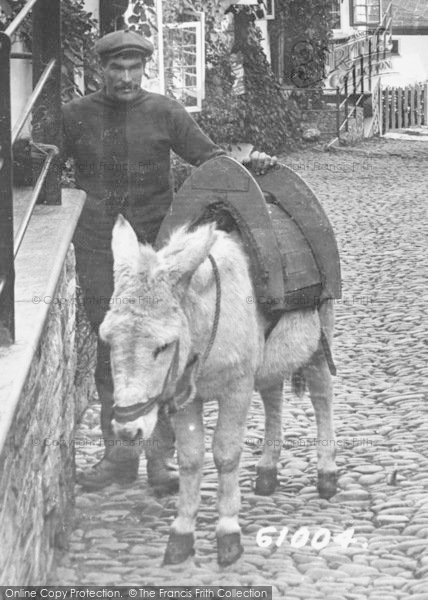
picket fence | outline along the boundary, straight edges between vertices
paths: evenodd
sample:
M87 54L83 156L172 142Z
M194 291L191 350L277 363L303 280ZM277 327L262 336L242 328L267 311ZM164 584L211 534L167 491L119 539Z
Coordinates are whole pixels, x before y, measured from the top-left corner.
M392 87L388 86L382 89L381 105L382 117L382 128L384 133L390 130L399 129L414 126L428 125L428 83L423 84L416 84L411 86L401 87Z

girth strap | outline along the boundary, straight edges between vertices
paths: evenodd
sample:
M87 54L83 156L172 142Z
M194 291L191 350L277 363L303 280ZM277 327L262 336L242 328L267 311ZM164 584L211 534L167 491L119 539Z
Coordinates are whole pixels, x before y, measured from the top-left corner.
M331 375L336 376L337 370L333 358L330 346L326 335L322 327L321 330L321 342L326 360L330 371Z

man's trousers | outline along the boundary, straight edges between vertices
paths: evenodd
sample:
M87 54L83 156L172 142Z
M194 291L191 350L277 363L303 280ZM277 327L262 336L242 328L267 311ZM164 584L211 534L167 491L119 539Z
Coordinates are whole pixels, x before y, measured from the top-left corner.
M76 266L80 286L83 292L83 300L88 318L98 337L95 377L96 386L101 404L101 428L106 450L106 457L113 462L123 462L135 457L136 450L140 451L144 446L149 468L154 476L157 468L161 468L174 454L174 434L170 421L163 411L160 411L157 424L150 440L143 440L141 445L133 447L123 445L115 436L112 429L113 407L113 384L111 368L109 347L99 337L98 330L109 307L110 300L114 292L113 271L113 257L110 250L93 250L75 242Z

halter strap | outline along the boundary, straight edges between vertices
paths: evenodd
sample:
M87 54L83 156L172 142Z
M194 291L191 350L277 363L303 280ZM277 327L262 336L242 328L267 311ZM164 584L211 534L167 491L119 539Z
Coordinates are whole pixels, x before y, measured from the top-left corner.
M169 413L172 413L182 409L194 399L187 393L187 389L180 390L179 397L184 396L183 402L177 403L174 395L164 398L170 383L176 380L179 363L179 340L177 340L174 354L165 379L162 391L158 395L151 398L145 403L138 403L124 407L114 407L114 419L119 423L125 423L136 419L149 413L157 403L161 406L168 406ZM210 338L202 357L196 369L195 378L195 383L199 377L213 346L217 334L220 316L221 300L221 283L219 270L215 260L211 254L207 256L211 263L213 270L216 288L215 313ZM191 368L198 359L199 355L195 353L186 365L184 373ZM184 374L176 384L176 393L180 388L180 384L184 379Z

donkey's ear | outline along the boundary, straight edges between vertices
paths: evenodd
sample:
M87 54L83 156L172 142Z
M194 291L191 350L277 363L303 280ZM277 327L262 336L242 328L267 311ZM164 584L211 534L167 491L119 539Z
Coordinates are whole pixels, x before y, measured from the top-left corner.
M133 229L127 220L119 213L115 223L112 234L112 249L114 261L114 270L116 270L128 267L137 270L140 252L138 239Z
M199 227L190 233L183 227L176 230L172 235L168 243L157 253L163 270L167 273L169 280L173 286L176 286L180 294L186 291L193 274L196 270L208 256L217 238L215 224L211 223Z

